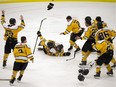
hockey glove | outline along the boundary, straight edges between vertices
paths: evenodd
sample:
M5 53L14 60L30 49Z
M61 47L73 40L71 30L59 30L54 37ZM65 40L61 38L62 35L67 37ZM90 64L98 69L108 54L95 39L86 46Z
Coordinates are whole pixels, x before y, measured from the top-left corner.
M63 56L70 56L71 53L69 52L64 52Z
M33 64L34 62L34 58L31 58L30 60Z
M38 37L42 36L40 31L37 31L37 33Z

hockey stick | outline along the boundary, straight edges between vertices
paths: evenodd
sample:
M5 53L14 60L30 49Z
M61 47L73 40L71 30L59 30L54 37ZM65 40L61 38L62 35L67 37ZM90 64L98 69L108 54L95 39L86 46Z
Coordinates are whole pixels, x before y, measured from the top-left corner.
M33 55L34 54L36 47L38 39L38 36L37 36L35 44L33 51ZM43 21L47 19L48 18L43 18L45 19L42 19L40 25L39 30L40 32L41 28Z
M66 61L68 61L74 59L75 59L76 53L75 51L74 53L74 57L69 59L66 59Z
M0 79L0 81L10 81L10 79Z

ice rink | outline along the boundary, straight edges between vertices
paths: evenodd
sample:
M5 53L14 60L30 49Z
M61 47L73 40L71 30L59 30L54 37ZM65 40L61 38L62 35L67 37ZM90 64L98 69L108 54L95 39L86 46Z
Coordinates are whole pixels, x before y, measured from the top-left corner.
M26 36L27 38L28 43L31 47L33 52L33 50L37 36L36 34L39 28L41 20L45 18L47 18L43 23L41 28L41 32L43 36L44 37L48 40L50 39L63 44L66 52L69 46L69 40L70 34L68 35L58 35L62 32L65 31L67 25L66 16L70 15L74 18L78 19L80 21L81 27L85 27L86 29L84 22L84 18L87 16L91 16L93 20L97 16L101 16L103 20L107 23L109 28L112 29L116 30L116 3L94 3L90 2L86 3L76 2L53 2L54 4L54 8L50 10L47 10L47 6L49 2L40 3L35 2L37 3L24 3L0 4L0 11L5 10L6 18L7 23L9 19L13 17L17 19L17 24L21 23L20 22L19 17L20 19L20 15L23 15L26 25L25 29L20 32L18 36L19 42L21 36ZM14 86L19 87L116 87L116 72L114 69L114 75L113 77L109 77L106 73L107 72L105 67L103 66L102 70L101 71L101 78L96 80L93 76L95 73L95 66L91 69L89 74L86 77L84 82L81 82L77 79L79 66L78 68L78 66L81 60L82 56L81 51L76 54L76 58L74 60L66 61L67 58L72 58L75 49L74 48L71 52L71 56L67 57L53 57L46 55L41 51L37 51L37 47L34 54L35 61L34 59L34 63L30 62L26 70L23 78L22 79L21 83L14 82ZM4 69L2 69L2 60L4 51L4 47L5 41L3 40L4 32L2 25L0 25L0 75L0 79L7 79L11 78L14 59L14 57L12 53L9 55L7 67ZM97 57L96 53L92 53L88 58L88 62L93 61L94 61ZM0 86L3 87L10 87L9 82L7 81L0 81ZM82 47L85 41L79 39L76 43L81 47ZM115 47L115 52L114 57L116 57L116 46ZM116 40L115 38L114 43L115 46L116 44ZM38 44L40 40L38 38ZM1 16L1 11L0 14Z

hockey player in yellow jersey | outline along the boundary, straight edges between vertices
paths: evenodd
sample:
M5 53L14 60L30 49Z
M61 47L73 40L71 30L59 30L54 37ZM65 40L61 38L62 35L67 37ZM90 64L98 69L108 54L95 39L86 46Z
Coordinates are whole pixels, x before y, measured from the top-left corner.
M68 24L66 30L63 32L59 34L61 35L65 35L70 33L71 31L70 39L69 43L70 41L70 48L67 50L69 51L73 49L73 45L76 49L75 52L79 51L80 49L80 48L76 43L77 38L76 40L75 37L80 36L81 36L84 31L84 28L81 29L79 21L75 19L71 19L73 18L71 16L67 16L66 19L68 22Z
M93 51L92 44L95 43L95 34L98 30L97 25L93 25L91 22L91 18L92 17L88 16L86 17L85 18L85 24L87 28L88 26L87 30L82 38L83 39L87 40L86 41L83 46L82 49L82 59L80 64L78 65L86 65L87 63L87 59L91 52Z
M15 18L10 18L9 23L9 24L6 23L5 18L5 11L2 11L1 19L1 23L5 31L4 38L5 42L6 41L4 49L3 65L4 68L6 65L7 59L10 53L11 53L11 49L14 49L14 47L17 43L17 38L19 31L22 31L20 30L24 29L25 25L24 20L22 14L20 17L21 22L20 25L16 25L16 21Z
M63 45L55 42L56 41L51 40L47 40L44 38L43 37L40 31L37 32L38 37L40 37L40 41L39 46L43 46L42 50L43 50L45 54L52 56L70 56L70 52L64 52L64 50Z
M107 28L103 28L101 24L99 22L98 25L99 23L99 28L101 28L101 29L97 31L95 35L95 39L96 43L99 41L99 37L100 37L105 40L110 41L108 42L113 43L113 40L116 36L116 32L113 30ZM112 67L114 67L115 69L116 65L116 61L114 57L113 56L111 63L112 61L113 65Z
M96 52L99 52L99 55L96 61L97 66L96 67L96 74L94 76L95 78L99 78L100 77L101 69L102 64L105 64L108 71L107 74L109 75L113 75L113 70L109 63L110 63L110 62L112 59L114 52L113 51L114 47L113 44L106 40L104 40L100 35L98 39L99 39L99 42L98 40L94 46L93 44L93 48L98 51Z
M110 41L112 44L112 39L116 37L116 31L109 29L105 28L101 28L100 30L96 32L96 34L95 39L97 43L99 36L100 36L104 39Z
M22 36L21 39L21 43L16 44L14 48L14 54L15 60L13 68L13 72L11 77L10 84L13 84L16 78L17 73L19 72L19 77L16 79L19 81L21 81L22 78L25 70L28 64L28 61L32 61L33 64L34 58L32 54L30 46L27 44L27 41L25 36Z

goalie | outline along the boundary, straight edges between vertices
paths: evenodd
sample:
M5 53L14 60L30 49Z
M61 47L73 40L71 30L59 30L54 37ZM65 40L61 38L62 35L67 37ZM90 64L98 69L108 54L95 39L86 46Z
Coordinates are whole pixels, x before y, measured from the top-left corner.
M37 32L38 37L40 37L40 41L39 46L42 46L44 48L38 48L39 51L40 49L44 51L44 53L50 56L70 56L70 52L64 52L63 45L55 42L56 41L51 40L47 40L44 38L43 37L40 31Z

